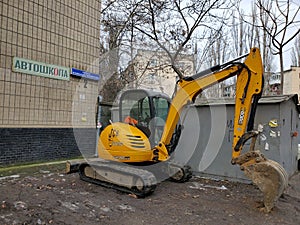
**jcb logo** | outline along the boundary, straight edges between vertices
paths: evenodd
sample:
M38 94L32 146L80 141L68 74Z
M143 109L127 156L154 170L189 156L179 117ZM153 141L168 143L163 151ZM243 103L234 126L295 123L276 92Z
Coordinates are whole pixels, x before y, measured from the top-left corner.
M111 129L109 136L109 138L111 138L119 135L119 131L114 129Z
M238 122L239 125L242 125L244 120L245 115L245 111L246 109L245 108L241 108L240 113L239 119Z

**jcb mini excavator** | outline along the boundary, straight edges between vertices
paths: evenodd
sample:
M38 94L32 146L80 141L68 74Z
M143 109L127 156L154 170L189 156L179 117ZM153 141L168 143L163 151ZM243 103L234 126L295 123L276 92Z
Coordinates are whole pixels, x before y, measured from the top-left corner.
M252 48L249 53L222 65L218 65L189 77L180 77L177 83L177 91L171 101L162 94L139 90L125 91L120 98L119 109L119 122L111 122L101 133L98 144L98 158L90 159L75 163L71 161L67 162L67 173L78 171L81 179L90 182L125 192L134 194L139 197L143 197L149 195L155 190L158 180L168 177L178 182L187 181L191 176L191 170L189 166L181 166L172 161L172 153L175 149L179 139L181 127L180 122L180 115L185 105L194 102L195 98L205 89L212 85L237 75L236 88L234 126L232 150L232 164L237 164L253 182L264 193L264 210L268 212L273 208L275 202L282 194L288 183L288 175L281 165L274 161L265 158L261 152L254 149L256 138L259 132L254 129L254 117L258 101L262 94L263 84L263 68L259 48ZM251 141L250 149L247 153L241 154L244 145L247 140ZM239 61L245 57L244 63Z

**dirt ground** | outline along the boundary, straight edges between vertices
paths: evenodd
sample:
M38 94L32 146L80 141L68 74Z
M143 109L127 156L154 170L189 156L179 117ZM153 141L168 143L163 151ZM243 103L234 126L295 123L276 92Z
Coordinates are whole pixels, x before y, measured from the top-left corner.
M234 225L251 224L283 224L296 225L300 224L300 173L292 177L288 188L282 198L280 198L272 212L268 214L261 212L259 208L262 198L262 194L256 187L252 185L226 181L218 181L194 177L187 183L174 183L167 181L160 183L153 194L143 199L137 199L130 195L81 181L78 174L64 174L64 164L52 165L8 170L0 172L0 224L83 224L87 225L100 224L116 224L120 225L163 224L210 224Z

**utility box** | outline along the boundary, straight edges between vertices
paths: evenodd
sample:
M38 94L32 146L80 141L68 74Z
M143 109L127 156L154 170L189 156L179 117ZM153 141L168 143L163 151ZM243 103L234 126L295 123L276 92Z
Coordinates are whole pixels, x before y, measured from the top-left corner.
M234 113L235 108L234 99L212 99L208 100L200 100L184 109L181 118L184 127L177 147L174 154L175 160L185 164L189 164L195 173L201 176L207 176L222 179L234 180L248 182L249 180L239 168L239 166L231 164L231 156L233 135ZM288 96L273 96L261 98L257 107L254 125L255 130L260 124L264 129L257 139L255 149L259 150L268 158L278 162L284 167L290 177L298 170L298 144L299 116L298 95L290 95ZM244 153L249 149L250 143L250 139L245 145L242 153Z

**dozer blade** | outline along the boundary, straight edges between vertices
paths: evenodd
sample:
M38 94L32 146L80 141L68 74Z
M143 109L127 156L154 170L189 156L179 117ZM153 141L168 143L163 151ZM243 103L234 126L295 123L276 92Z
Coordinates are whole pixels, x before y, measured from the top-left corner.
M250 151L240 156L241 161L236 163L240 164L241 168L244 172L246 176L252 180L254 184L258 186L258 187L262 192L264 196L264 206L263 210L266 212L270 212L274 206L275 203L278 199L283 193L285 189L288 185L288 177L287 173L283 167L278 163L272 160L266 159L263 154L258 151Z

